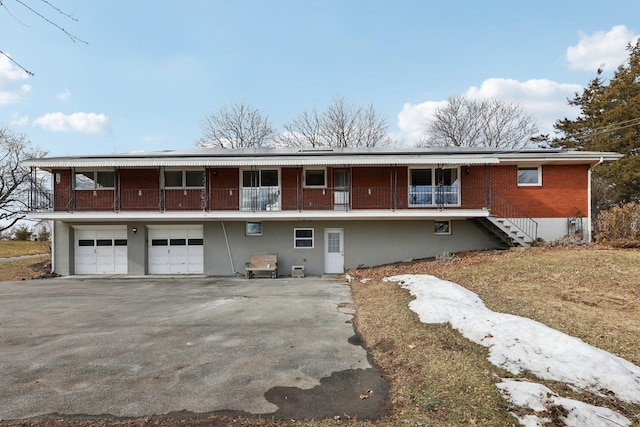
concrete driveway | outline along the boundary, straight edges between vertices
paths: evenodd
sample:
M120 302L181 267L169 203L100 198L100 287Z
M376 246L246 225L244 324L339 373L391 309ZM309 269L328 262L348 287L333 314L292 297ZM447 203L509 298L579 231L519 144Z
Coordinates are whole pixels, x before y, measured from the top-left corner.
M353 337L350 288L343 282L327 278L277 279L194 278L61 278L37 281L0 283L0 420L19 419L57 414L72 416L140 417L145 415L234 413L282 418L314 418L350 415L362 418L376 418L383 409L387 384L368 361L366 352Z

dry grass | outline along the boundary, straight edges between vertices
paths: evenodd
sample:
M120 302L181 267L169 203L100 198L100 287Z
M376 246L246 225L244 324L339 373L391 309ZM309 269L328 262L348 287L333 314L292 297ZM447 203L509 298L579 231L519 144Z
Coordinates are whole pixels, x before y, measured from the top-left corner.
M20 259L12 261L7 261L0 263L0 282L4 281L27 280L38 279L48 277L51 267L49 255L36 256L38 257Z
M0 243L0 258L5 258L21 256L25 255L46 254L50 253L51 247L51 242L45 241L41 242L37 241L23 241L1 240Z
M411 377L414 373L426 380L422 389L413 389L413 396L423 395L420 405L428 405L434 395L447 409L445 418L439 413L428 414L427 425L468 425L472 419L476 424L493 425L509 425L515 420L499 417L507 412L506 405L494 392L494 372L501 376L509 375L483 363L486 359L485 349L469 343L447 327L434 325L425 328L417 323L417 316L406 312L406 303L394 295L399 291L385 288L393 286L380 281L382 277L398 274L431 274L460 284L478 294L492 310L532 318L640 365L640 251L599 248L576 248L570 249L534 248L524 251L490 252L459 255L456 260L443 262L428 261L398 264L350 272L358 278L373 278L371 282L353 284L358 313L357 323L365 341L373 351L374 359L393 380L392 396L394 409L401 411L398 416L405 417L397 402L405 393L397 372L403 372ZM610 407L635 420L635 425L640 425L640 405L627 405L573 392L562 384L543 382L562 395ZM377 348L391 336L398 348L416 345L413 352L424 346L423 358L411 358L404 353L395 358L396 363ZM375 302L380 301L375 308L379 313L364 317ZM406 316L400 323L392 320L398 316ZM456 388L456 384L466 384L467 390ZM378 316L383 321L373 324Z

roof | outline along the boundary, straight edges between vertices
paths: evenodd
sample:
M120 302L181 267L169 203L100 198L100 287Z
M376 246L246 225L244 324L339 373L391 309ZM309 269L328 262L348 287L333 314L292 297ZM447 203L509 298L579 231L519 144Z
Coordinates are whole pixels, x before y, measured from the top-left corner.
M116 154L53 157L26 160L24 165L40 169L118 167L124 168L143 167L240 167L339 166L379 165L377 166L434 164L441 165L462 165L528 163L568 163L589 164L601 161L614 161L623 156L617 153L578 151L555 149L531 149L509 150L484 147L389 148L324 148L320 149L270 148L234 149L210 148L187 150L171 150L156 152L139 152Z

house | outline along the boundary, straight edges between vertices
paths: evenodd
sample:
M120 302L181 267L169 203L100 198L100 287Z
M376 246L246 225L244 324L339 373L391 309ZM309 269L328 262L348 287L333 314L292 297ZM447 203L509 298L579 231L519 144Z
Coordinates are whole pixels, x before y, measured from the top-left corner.
M446 252L529 245L537 239L551 240L570 234L591 237L590 177L593 166L620 158L617 153L554 150L511 150L476 148L396 149L289 149L259 148L235 150L219 149L39 158L26 162L37 173L50 172L52 190L32 193L30 218L52 221L53 269L61 275L86 274L184 274L225 275L244 274L244 265L255 252L277 253L280 276L290 275L292 266L303 266L307 274L341 273L350 268L435 256Z

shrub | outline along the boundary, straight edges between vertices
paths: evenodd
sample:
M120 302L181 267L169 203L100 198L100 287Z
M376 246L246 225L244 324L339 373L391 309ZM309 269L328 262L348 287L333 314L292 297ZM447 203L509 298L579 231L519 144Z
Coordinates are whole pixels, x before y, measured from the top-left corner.
M14 236L15 240L22 241L26 241L31 239L32 231L31 232L27 226L21 226L15 229Z
M601 243L619 240L631 241L640 240L640 204L633 202L616 206L606 211L601 212L595 224L595 237L597 242Z

